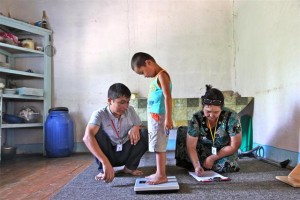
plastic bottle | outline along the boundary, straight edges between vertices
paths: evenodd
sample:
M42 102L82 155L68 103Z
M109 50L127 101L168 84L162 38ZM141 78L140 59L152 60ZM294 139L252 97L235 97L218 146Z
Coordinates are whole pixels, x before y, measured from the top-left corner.
M48 29L46 28L48 28L47 23L46 14L45 10L43 10L42 21L42 28Z

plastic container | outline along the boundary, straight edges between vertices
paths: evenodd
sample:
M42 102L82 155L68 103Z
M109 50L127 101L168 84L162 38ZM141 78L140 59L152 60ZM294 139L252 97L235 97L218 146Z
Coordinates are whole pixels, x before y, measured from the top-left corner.
M1 147L1 160L10 160L14 159L15 155L16 157L16 152L17 148L12 146L4 145L2 146Z
M24 95L39 96L43 96L43 89L32 88L22 87L21 88L17 88L17 91L19 95Z
M73 151L74 145L74 131L73 122L68 112L68 108L64 107L55 107L57 108L53 108L49 109L49 114L46 120L45 125L45 145L46 155L49 157L63 157L70 156Z
M31 38L25 38L27 39L23 39L21 43L22 45L22 47L32 49L34 50L35 48L35 44Z
M4 121L10 124L14 124L25 123L25 119L21 117L17 117L19 116L4 113L2 118L3 120Z
M13 89L9 88L4 88L4 89L3 93L6 94L16 94L17 90L16 88L11 88Z

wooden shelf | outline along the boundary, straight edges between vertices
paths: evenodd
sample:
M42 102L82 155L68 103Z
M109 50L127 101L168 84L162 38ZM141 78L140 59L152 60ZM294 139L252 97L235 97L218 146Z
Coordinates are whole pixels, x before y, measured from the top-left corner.
M11 76L15 75L20 76L20 75L26 77L44 78L44 75L42 74L27 72L18 70L3 68L0 67L0 72L1 72L8 75L13 75Z
M14 94L0 94L0 110L9 113L15 113L15 110L23 105L36 105L40 108L39 113L42 113L42 119L37 123L29 123L13 124L3 123L2 117L0 114L0 144L3 144L2 138L6 139L7 145L15 145L15 141L21 141L14 138L19 137L26 140L26 136L22 136L19 134L9 134L15 132L15 129L24 129L24 134L31 132L33 130L27 130L32 128L37 129L32 132L40 133L44 136L45 135L44 124L47 117L47 112L51 107L51 96L52 57L47 56L46 52L26 48L8 43L0 42L0 48L1 62L10 63L11 69L4 66L0 67L0 75L2 83L7 84L10 79L15 80L21 85L18 87L25 87L42 89L43 93L43 96L24 95ZM50 30L35 26L28 23L3 16L0 15L0 28L6 32L8 32L19 38L33 38L33 40L41 46L46 47L51 46L52 38L52 31ZM32 64L34 68L34 72L26 72L27 67ZM37 138L37 142L43 143L43 153L45 153L44 148L44 141ZM2 137L2 133L7 135L6 137Z
M42 100L40 101L44 100L44 97L36 96L30 96L14 94L2 94L2 98L5 100L6 99L14 100L12 99L19 100L17 99L24 100Z
M30 128L39 127L43 127L43 123L24 123L20 124L2 124L2 127L0 127L4 129L13 128Z
M39 51L27 48L17 46L13 45L0 42L0 48L5 51L13 54L25 54L23 53L30 55L34 53L34 54L42 56L44 55L44 52Z

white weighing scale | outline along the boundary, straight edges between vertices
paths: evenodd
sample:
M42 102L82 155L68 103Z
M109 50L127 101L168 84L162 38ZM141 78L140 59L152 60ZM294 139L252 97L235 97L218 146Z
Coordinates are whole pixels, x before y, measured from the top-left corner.
M162 193L177 192L179 189L179 185L175 176L168 176L168 182L160 184L154 185L150 185L145 182L147 182L147 178L137 178L135 183L134 190L137 194L144 193Z

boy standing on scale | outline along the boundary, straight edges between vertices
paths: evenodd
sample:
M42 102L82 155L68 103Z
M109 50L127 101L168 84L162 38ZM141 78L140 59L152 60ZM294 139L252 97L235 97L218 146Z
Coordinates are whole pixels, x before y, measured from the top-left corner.
M156 162L157 166L156 173L146 177L148 179L147 183L152 185L164 183L168 181L166 173L166 148L168 140L169 130L173 128L172 119L172 98L171 94L172 86L171 80L169 74L162 68L158 65L153 57L146 53L140 52L133 55L131 62L131 67L136 73L145 77L154 78L150 85L147 105L148 119L149 150L151 152L156 152Z

